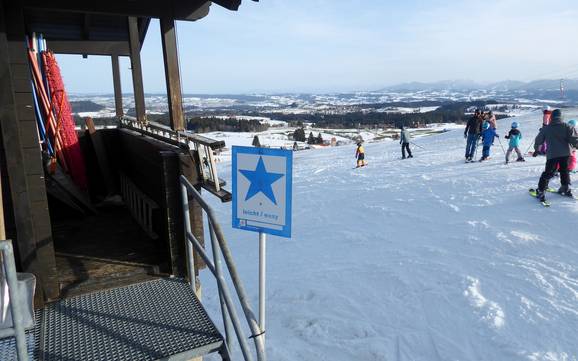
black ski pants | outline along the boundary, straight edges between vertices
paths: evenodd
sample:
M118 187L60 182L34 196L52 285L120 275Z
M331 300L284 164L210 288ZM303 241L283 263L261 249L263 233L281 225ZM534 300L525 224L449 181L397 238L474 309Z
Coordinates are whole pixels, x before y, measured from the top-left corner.
M406 158L406 151L407 149L408 156L411 157L412 157L412 155L411 151L409 147L409 143L405 142L403 143L402 144L402 158Z
M570 178L568 168L569 156L566 156L547 160L545 170L542 174L539 181L538 188L541 191L545 191L548 187L549 180L554 176L556 172L559 164L560 181L562 186L568 186L570 183Z

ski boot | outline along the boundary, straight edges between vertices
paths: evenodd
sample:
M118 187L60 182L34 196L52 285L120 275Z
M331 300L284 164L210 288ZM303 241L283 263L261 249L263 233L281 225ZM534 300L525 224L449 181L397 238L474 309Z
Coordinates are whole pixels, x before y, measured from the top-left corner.
M574 198L574 197L570 188L566 185L564 186L563 184L558 190L558 192L560 195L569 197Z
M536 192L536 197L541 203L546 202L545 196L545 192L541 190L537 189Z
M523 157L519 157L516 161L517 162L525 162L525 159Z

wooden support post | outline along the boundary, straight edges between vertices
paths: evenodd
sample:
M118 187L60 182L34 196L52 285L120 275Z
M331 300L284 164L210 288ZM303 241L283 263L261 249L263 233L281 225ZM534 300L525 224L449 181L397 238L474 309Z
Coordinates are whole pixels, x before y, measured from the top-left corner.
M129 36L130 54L132 74L134 94L136 113L137 121L146 122L145 106L144 89L140 53L141 44L140 44L138 24L138 18L134 17L128 17L129 29Z
M112 68L113 79L114 91L115 102L116 116L120 118L124 115L123 108L123 104L122 93L120 72L119 59L118 55L115 54L111 56Z
M85 121L96 156L99 167L105 182L105 184L107 191L107 197L116 193L115 188L116 188L114 178L112 174L111 168L109 164L108 158L105 147L101 138L101 134L97 132L92 118L88 117Z
M21 271L34 273L38 280L38 287L35 296L35 306L42 306L45 300L58 297L59 292L50 218L48 208L43 168L32 98L26 48L23 41L25 33L23 11L18 3L4 2L4 9L0 9L0 131L5 155L10 201L4 200L12 205L13 219L14 225L10 224L11 234L6 235L14 240Z
M166 84L171 128L174 130L184 130L185 128L183 111L182 106L182 95L178 56L175 21L171 18L160 18L160 24Z

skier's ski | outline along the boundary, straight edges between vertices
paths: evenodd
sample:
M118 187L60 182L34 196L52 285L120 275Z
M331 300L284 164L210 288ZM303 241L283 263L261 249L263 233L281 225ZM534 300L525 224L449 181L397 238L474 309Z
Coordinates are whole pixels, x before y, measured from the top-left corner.
M531 197L537 198L537 191L534 189L529 189L529 193ZM547 201L540 201L541 204L545 207L550 207L550 203Z
M552 188L548 188L546 191L550 193L555 193L566 198L577 200L578 200L578 198L575 196L568 196L564 194L559 193L557 189Z

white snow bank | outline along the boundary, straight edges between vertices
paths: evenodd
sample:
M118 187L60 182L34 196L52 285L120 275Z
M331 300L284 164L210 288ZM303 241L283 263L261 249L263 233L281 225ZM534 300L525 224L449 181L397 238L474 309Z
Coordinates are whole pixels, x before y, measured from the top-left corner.
M546 209L528 195L528 188L535 187L545 161L543 157L527 158L527 162L505 165L499 141L492 149L492 160L483 163L463 164L465 142L462 129L414 140L425 149L413 148L415 159L400 160L399 143L381 142L366 144L368 167L354 170L354 145L294 154L294 190L293 238L289 240L269 236L268 259L267 350L269 359L277 361L320 360L576 360L578 353L577 331L578 327L578 202L555 195L549 196L553 206ZM257 306L258 252L257 234L232 229L230 204L222 204L208 195L219 216L255 310ZM537 112L516 119L523 134L522 149L527 148L541 124L541 114ZM205 271L202 276L204 301L214 319L220 322L217 293L214 282ZM503 137L512 119L499 120L498 133ZM223 163L221 175L230 180L228 163ZM240 359L239 348L234 347L234 359Z

